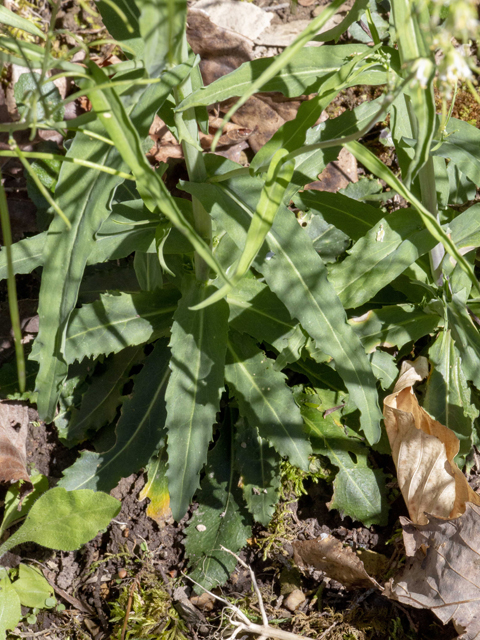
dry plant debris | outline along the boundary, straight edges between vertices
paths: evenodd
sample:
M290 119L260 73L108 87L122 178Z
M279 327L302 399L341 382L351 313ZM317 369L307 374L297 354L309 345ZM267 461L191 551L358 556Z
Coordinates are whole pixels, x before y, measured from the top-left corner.
M407 506L411 520L401 517L405 547L408 558L406 567L387 584L382 593L389 598L417 608L431 609L443 623L453 622L461 640L480 639L480 581L478 568L480 564L480 496L472 490L463 474L454 461L459 449L459 440L452 431L432 418L419 404L412 387L428 375L429 367L427 358L419 357L415 362L405 361L393 391L384 401L385 424L397 470L399 485ZM301 567L312 567L343 584L347 589L381 587L367 572L363 563L353 550L331 536L323 536L319 539L293 542L295 563Z
M340 541L329 535L312 540L293 542L294 552L294 561L299 566L309 566L326 573L329 577L338 581L348 589L366 588L377 587L378 583L368 575L362 561L349 546L344 546Z
M480 561L479 533L480 529L480 497L469 486L466 479L453 460L459 449L459 441L450 430L433 419L419 405L411 387L428 375L428 361L421 356L414 362L404 362L394 392L384 400L385 422L398 474L399 484L412 520L401 518L406 552L410 557L404 570L386 588L386 595L414 607L431 609L445 624L452 620L462 640L472 640L480 637L480 584L478 568Z
M29 421L28 408L25 403L11 402L4 401L0 403L0 482L9 483L14 483L20 480L30 483L30 479L26 467L26 442Z
M467 501L480 505L480 496L471 489L464 475L453 460L459 451L459 440L452 431L435 420L419 405L413 390L413 385L428 376L428 360L420 356L415 362L405 361L392 394L386 397L384 403L385 425L397 471L399 486L406 503L412 523L421 524L428 524L428 514L443 518L456 518L464 513Z
M405 568L386 589L386 595L393 599L417 608L431 609L445 625L452 620L459 635L459 640L472 640L480 638L480 576L479 572L480 556L480 509L478 505L467 502L465 513L457 519L445 520L431 516L427 525L415 525L403 519L404 539L410 539L410 547L416 546L415 555L409 559Z

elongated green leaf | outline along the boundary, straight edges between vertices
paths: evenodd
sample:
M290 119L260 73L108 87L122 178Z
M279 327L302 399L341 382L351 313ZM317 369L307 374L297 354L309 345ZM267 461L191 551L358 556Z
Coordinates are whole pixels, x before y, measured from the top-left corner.
M172 520L170 505L170 498L166 474L167 470L167 459L166 448L164 445L158 455L152 456L145 470L147 474L147 481L139 495L139 502L148 497L150 501L147 507L146 512L149 517L156 521L160 528L164 527L167 522Z
M46 40L46 35L34 24L30 21L14 13L2 5L0 8L0 23L18 29L20 29L26 32L41 38L42 40Z
M208 299L200 305L196 305L195 309L199 309L222 298L245 276L262 246L267 234L270 230L286 189L293 174L294 165L293 161L283 162L287 152L283 148L276 152L271 161L254 215L246 236L245 245L236 265L233 273L230 278L230 283L225 285L218 290Z
M251 425L257 428L261 437L266 439L282 456L287 456L292 464L304 469L308 469L308 459L311 449L303 429L302 420L291 391L286 385L286 376L274 369L274 362L261 351L251 339L232 331L228 340L225 378L239 405L241 415L245 417Z
M143 54L146 68L150 76L157 77L167 64L172 65L178 62L180 49L185 25L187 3L186 0L158 0L154 2L147 0L135 0L140 10L139 23L140 33L144 42L144 50Z
M236 559L219 548L221 544L236 554L244 546L251 532L250 519L244 507L241 490L238 486L239 477L234 468L234 454L230 422L226 422L222 427L220 438L213 449L209 454L207 470L198 496L199 506L195 512L186 530L185 546L190 566L194 567L191 577L209 590L225 583L236 566Z
M103 21L111 36L134 51L137 57L142 58L144 50L144 41L140 33L139 18L140 12L136 2L131 2L128 0L116 0L114 4L103 0L99 0L97 6L102 16Z
M44 46L37 45L17 38L13 38L9 35L0 34L0 60L5 63L10 62L28 70L41 68L44 63L46 70L55 69L60 69L66 71L71 71L77 74L82 74L83 68L78 64L72 63L50 55L46 57Z
M346 250L350 246L351 242L347 235L331 224L326 222L323 217L310 211L307 212L297 213L297 220L310 238L315 249L325 263L335 262Z
M120 266L111 263L111 268L100 269L84 277L79 293L78 303L83 304L91 303L99 299L100 296L106 292L121 292L129 294L140 293L140 288L134 270L130 265Z
M349 84L348 80L354 77L353 71L362 60L370 54L369 50L357 55L340 67L338 71L328 76L322 83L317 96L301 104L296 116L293 120L286 122L262 148L257 152L250 165L256 172L262 167L266 167L271 163L275 153L282 149L290 152L304 145L307 130L314 126L321 114L335 98L341 90Z
M442 143L439 147L432 150L432 155L440 156L448 159L466 176L476 185L480 185L480 155L479 151L480 137L480 132L476 127L466 122L455 118L451 118L447 126L447 135Z
M340 37L351 25L359 20L367 7L368 7L368 0L355 0L353 6L350 10L345 18L336 26L328 30L321 33L313 38L315 41L322 42L327 42L334 39L337 44Z
M471 380L478 389L480 389L480 337L479 332L469 315L466 307L464 297L460 294L454 294L451 301L447 305L448 325L457 348L460 354L464 373L467 380Z
M118 406L123 402L122 390L129 378L129 372L133 365L143 357L143 347L127 347L107 360L106 365L108 369L99 377L94 377L90 386L82 398L82 402L79 410L73 412L67 428L64 433L59 433L70 445L79 443L86 439L89 432L96 432L103 426L114 419Z
M354 246L349 252L349 256L343 262L333 265L329 273L329 278L345 309L359 307L370 299L379 291L403 272L420 257L436 246L437 242L423 226L414 210L402 209L389 215L378 223L362 238Z
M325 191L307 190L296 195L293 200L296 207L307 209L321 215L325 221L333 225L355 241L362 237L380 221L383 216L382 210L362 202L357 202L340 193L330 193Z
M158 255L155 253L151 253L136 251L134 261L134 269L141 289L145 291L153 291L157 288L161 288L163 284L163 278Z
M92 491L68 491L59 487L55 487L42 495L35 503L30 510L23 525L0 547L0 557L9 550L18 545L27 542L34 542L48 548L65 551L75 550L93 538L102 529L106 528L112 519L119 513L121 505L119 501L104 493L96 493Z
M379 381L383 389L388 389L391 387L398 376L398 368L395 362L395 357L386 352L380 350L376 350L370 354L370 359L373 371L375 376Z
M182 298L175 313L170 345L172 352L171 368L172 374L166 393L169 467L168 478L172 512L175 519L180 520L184 515L199 484L199 474L205 463L222 391L224 387L224 369L228 314L228 306L224 299L199 311L193 311L189 308L204 300L214 291L214 287L207 287L191 279L186 279Z
M91 252L87 259L87 265L100 263L109 259L115 260L128 256L136 250L145 251L150 247L155 235L155 230L158 225L158 217L149 213L141 199L113 204L111 213L96 234L95 241ZM12 255L14 274L30 273L34 269L44 264L44 250L47 239L47 231L31 237L23 239L12 245ZM164 246L164 253L168 255L174 253L189 253L194 250L187 239L173 228ZM184 199L176 198L177 204L187 218L192 218L191 203ZM0 279L7 278L6 254L4 248L0 252Z
M450 162L447 167L447 174L449 186L449 192L447 198L447 204L463 204L468 201L474 200L476 193L476 185L465 175L461 172L457 164Z
M361 522L367 527L375 524L386 525L388 509L386 499L385 477L382 471L370 469L367 462L368 450L361 442L353 431L337 422L333 413L324 418L321 412L314 408L304 404L302 408L302 415L311 440L314 452L328 457L331 463L339 469L334 482L334 493L331 501L328 505L330 509L338 509L342 515L347 515Z
M402 176L405 179L415 154L415 149L404 143L403 138L413 138L413 133L412 124L409 115L409 107L407 103L408 97L402 92L395 100L389 108L390 118L390 128L393 141L395 145L395 149ZM419 192L415 192L418 197ZM414 188L415 184L411 186Z
M391 170L368 149L355 141L342 145L347 149L374 174L383 179L386 183L415 207L425 227L437 241L442 244L446 252L454 258L468 275L475 291L479 293L480 289L479 284L471 264L465 259L448 233L446 233L435 215L430 212L402 182L395 176Z
M188 239L199 256L226 282L228 281L220 265L211 251L207 243L196 231L192 224L187 220L171 195L159 174L152 169L143 151L140 137L134 122L130 118L121 101L112 88L108 88L104 90L97 90L91 93L90 97L94 109L109 135L116 142L116 147L124 161L128 164L137 181L137 187L147 207L152 211L160 210ZM108 79L104 72L93 63L89 63L89 70L97 85L103 85Z
M75 310L72 314L65 343L65 359L68 364L88 356L96 357L101 354L117 353L126 347L138 345L166 334L171 326L173 315L180 295L176 289L130 294L103 295L99 300Z
M226 298L230 309L229 324L239 332L248 334L254 337L259 341L265 341L275 347L278 351L282 351L287 345L289 338L294 330L295 323L291 319L290 314L284 305L266 285L253 278L243 280Z
M306 47L296 54L286 67L282 69L270 80L263 85L262 91L278 91L289 97L303 95L317 90L323 77L328 74L337 72L353 55L367 51L366 45L356 44L345 45L314 47ZM235 96L242 96L252 84L272 63L272 58L261 58L250 62L244 63L235 71L217 80L208 86L197 91L186 98L178 108L184 110L194 106L207 106ZM384 84L386 77L385 71L379 63L377 68L370 70L356 78L355 84ZM391 49L385 48L388 53L393 54L394 64L396 59L398 65L398 55Z
M80 284L86 263L95 243L95 235L110 213L109 205L112 192L121 180L117 177L72 164L64 163L61 169L55 195L56 201L71 223L71 229L66 230L62 221L57 216L50 226L44 250L44 268L40 293L39 315L40 327L36 342L35 356L40 365L36 388L39 393L38 402L39 415L46 420L52 420L55 413L60 386L66 375L68 369L64 354L66 331L69 318L76 304ZM120 155L116 148L98 140L93 140L84 134L78 133L66 155L92 160L120 170L123 166ZM155 105L157 85L152 85L133 97L128 95L133 121L141 135L146 136L150 123L148 111ZM106 133L101 125L95 123L89 126L100 134Z
M255 268L265 276L267 283L285 305L293 317L297 318L307 332L315 341L317 347L334 358L337 371L345 381L353 400L362 413L362 427L369 442L376 442L380 436L380 413L377 402L376 381L364 351L357 337L346 322L345 312L332 286L328 281L325 266L292 213L282 206L267 237L269 252L264 247L255 261ZM253 215L253 209L261 182L252 177L242 177L208 185L186 184L184 188L202 199L203 204L240 247L245 240L246 230ZM211 158L210 171L227 172L232 164Z
M414 157L404 178L408 186L426 163L430 155L430 147L436 127L436 115L433 85L435 74L435 67L428 38L428 29L424 29L423 25L428 24L430 19L429 12L426 5L414 8L409 0L392 0L392 10L403 73L403 77L407 77L412 71L411 66L419 63L422 58L424 79L420 80L415 78L408 86L405 91L408 95L407 108L416 115L411 119L417 140Z
M362 316L350 319L349 323L355 331L361 340L367 353L374 351L377 346L394 347L400 348L409 342L413 342L435 330L442 319L438 315L425 313L419 308L412 305L392 305L368 312Z
M18 595L12 585L5 568L0 568L0 639L5 640L6 636L6 631L15 629L22 617L21 603Z
M273 448L268 446L267 442L259 436L257 429L250 426L244 418L237 421L235 428L236 432L235 439L235 453L234 462L241 476L241 481L244 498L250 512L256 521L265 526L268 525L274 513L275 507L279 499L280 481L280 458Z
M460 449L455 461L463 467L466 456L472 448L472 434L473 422L478 415L478 411L471 402L471 393L462 369L462 363L452 338L451 331L441 331L436 340L429 350L429 359L433 368L427 380L427 387L423 407L439 422L455 432L460 442Z
M24 274L29 273L39 266L43 265L43 251L45 244L47 233L45 232L19 241L11 245L12 253L12 265L14 274ZM7 255L4 247L0 252L0 279L7 279Z
M21 493L21 489L18 483L11 485L7 491L5 498L5 504L3 516L0 529L0 536L2 537L6 530L14 523L18 520L24 518L36 500L49 489L49 485L48 478L39 473L35 473L30 476L30 481L33 486L33 491L26 496L22 497Z
M170 352L166 340L159 340L151 354L147 358L143 369L136 377L132 396L125 401L122 408L122 414L116 428L116 441L114 447L103 453L83 452L78 460L64 472L64 476L58 484L70 491L78 489L91 489L98 492L112 490L120 479L138 471L147 464L152 455L157 451L165 440L166 434L165 422L166 418L165 392L170 374L169 365Z

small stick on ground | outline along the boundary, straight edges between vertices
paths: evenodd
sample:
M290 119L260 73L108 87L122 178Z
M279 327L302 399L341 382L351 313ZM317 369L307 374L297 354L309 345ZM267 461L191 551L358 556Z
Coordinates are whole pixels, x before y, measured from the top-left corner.
M257 595L263 623L262 625L256 624L250 621L244 613L240 609L223 598L216 595L182 572L185 577L211 596L215 599L225 604L227 610L231 612L229 621L235 628L229 639L234 640L237 636L243 632L256 635L258 640L266 640L269 638L276 640L305 640L305 637L300 635L273 627L269 625L261 594L257 584L255 576L251 568L233 552L222 546L222 550L229 553L245 568L249 571L254 589Z
M131 611L133 600L134 591L137 587L139 583L139 575L133 581L130 590L126 608L125 616L122 628L121 635L121 640L125 640L125 636L128 624L129 616Z

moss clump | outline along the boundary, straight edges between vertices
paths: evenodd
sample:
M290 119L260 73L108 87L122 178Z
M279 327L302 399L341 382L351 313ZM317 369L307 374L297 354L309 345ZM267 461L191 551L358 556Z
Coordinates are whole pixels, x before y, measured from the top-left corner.
M317 482L321 479L332 483L335 473L323 466L321 458L312 455L310 462L309 471L304 471L292 465L287 461L282 462L281 469L281 478L280 499L267 531L261 533L262 538L257 540L259 546L263 551L264 560L272 553L285 553L284 548L285 542L290 542L296 539L298 534L297 527L290 505L298 500L301 495L308 494L303 484L307 480Z
M124 586L117 600L109 603L111 610L110 622L114 625L111 639L120 640L129 599L131 598L131 605L125 638L132 640L188 640L184 633L188 631L185 624L173 606L171 597L155 574L144 573L136 583Z

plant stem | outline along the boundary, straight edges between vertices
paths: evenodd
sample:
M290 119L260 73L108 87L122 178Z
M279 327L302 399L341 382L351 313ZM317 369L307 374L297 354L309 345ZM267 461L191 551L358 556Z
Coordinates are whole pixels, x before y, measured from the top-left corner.
M427 210L439 220L438 208L435 181L435 175L433 158L431 155L427 162L418 173L420 186L422 203ZM442 285L441 263L445 254L445 249L440 242L430 251L429 255L431 272L433 280L438 286Z
M182 112L175 113L175 122L180 133L182 129L187 131L191 139L197 143L196 147L184 139L181 142L190 181L195 182L205 182L207 177L203 154L200 149L198 128L194 107ZM208 246L212 247L212 227L210 217L199 200L193 196L192 201L194 223L194 228ZM191 76L188 76L174 91L175 100L177 105L193 92ZM206 281L209 277L209 266L195 251L195 274L198 281ZM184 31L180 63L188 60L188 48L185 31Z
M4 245L7 259L7 283L8 299L10 315L14 337L17 369L20 390L23 394L26 385L25 362L21 331L18 305L14 272L12 262L12 254L11 249L12 243L12 239L7 202L0 174L0 219Z

